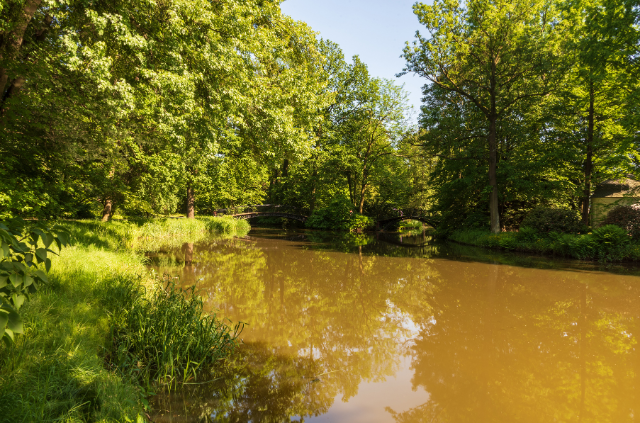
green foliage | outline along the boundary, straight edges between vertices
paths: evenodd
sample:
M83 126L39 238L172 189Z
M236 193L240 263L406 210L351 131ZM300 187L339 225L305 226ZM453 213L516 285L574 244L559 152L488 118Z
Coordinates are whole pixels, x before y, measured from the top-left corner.
M531 211L522 222L520 226L531 228L540 233L549 233L553 232L562 233L576 233L583 232L585 228L581 223L577 212L571 210L540 207Z
M214 316L203 315L203 302L196 294L194 287L188 291L177 289L172 281L165 287L163 283L158 283L152 293L146 293L143 287L128 280L120 280L111 287L104 297L117 306L108 307L114 311L112 315L108 362L122 373L148 383L157 380L174 383L180 375L183 380L196 376L201 367L209 366L230 355L237 345L237 337L242 328L240 323L233 330Z
M123 422L128 418L134 421L142 411L141 402L142 394L138 387L105 367L104 352L109 333L109 313L118 310L119 304L112 302L114 310L108 309L105 294L120 278L136 285L141 282L139 275L146 274L144 255L121 248L117 251L96 245L96 239L106 239L104 235L74 239L73 244L62 250L59 256L53 256L51 270L48 275L50 281L20 309L24 324L24 336L19 336L13 344L0 349L0 423L11 423L20 421L37 422L57 421L72 422L98 422L102 423ZM65 229L73 225L84 226L75 222L65 222Z
M627 247L630 243L630 239L625 229L615 225L606 225L594 230L591 236L595 247L597 257L602 261L620 261L625 258L627 251Z
M601 225L615 225L627 231L627 232L634 240L640 240L640 208L636 206L617 206L608 212Z
M539 233L535 228L531 227L521 227L516 234L516 238L520 241L526 243L535 242L536 239L540 237Z
M51 259L49 254L57 254L52 248L56 246L58 251L69 243L69 234L65 229L59 226L49 228L41 224L27 226L24 221L17 219L0 224L0 335L5 342L15 341L15 334L23 333L23 321L19 314L20 309L33 293L49 282L43 268L48 272L51 268Z
M580 235L556 232L541 233L530 227L524 227L518 232L506 232L498 234L492 234L485 230L467 230L455 231L449 236L450 240L464 244L513 251L520 251L547 254L574 258L582 260L596 260L602 262L616 262L640 259L640 244L632 242L624 229L614 225L608 225L594 230L592 234Z
M243 219L236 219L229 217L222 217L218 218L206 218L206 227L209 232L218 234L231 235L237 235L242 236L249 232L251 227L248 221Z
M179 310L195 318L188 324L190 329L199 330L198 300L188 297L178 298L182 293L175 289L166 302L155 289L146 267L148 260L143 251L174 242L193 242L210 236L205 219L163 219L131 222L115 221L104 223L92 221L61 223L74 242L51 259L51 270L48 275L49 281L20 310L25 334L9 345L0 344L0 422L88 421L104 423L134 421L141 415L148 391L140 385L138 377L130 378L105 366L105 359L116 359L114 344L109 341L115 322L126 323L131 316L125 316L125 310L132 310L132 300L140 301L135 310L161 317L160 309L151 309L149 304L162 304L165 310ZM136 370L124 361L119 363L127 375L150 372L150 368ZM179 326L170 327L172 339L184 339L188 333L179 331ZM192 362L182 376L194 375ZM149 297L141 298L145 290L141 285L149 287ZM117 326L126 331L119 334L126 335L131 326ZM149 235L149 239L140 239L143 229ZM181 324L187 324L186 317L177 316ZM174 364L182 363L182 357L176 357ZM175 345L168 341L167 349ZM139 251L131 250L133 244ZM122 349L123 359L127 356Z
M422 229L424 225L424 223L420 221L416 220L410 220L406 221L400 221L397 228L400 231L417 231Z
M0 141L0 216L79 217L89 210L98 215L107 203L126 215L168 215L180 207L187 187L195 188L203 210L264 197L265 164L285 156L306 157L323 109L334 94L325 89L327 79L315 34L306 25L280 13L280 2L244 1L171 0L164 2L71 2L34 2L38 9L21 25L23 2L12 2L15 7L0 9L1 126ZM13 49L10 40L21 38L25 40ZM11 34L17 28L23 28L23 34Z
M250 229L248 221L225 217L199 217L195 219L175 218L143 219L132 219L124 221L113 220L108 222L90 221L79 221L71 223L62 223L76 241L84 245L92 245L112 249L133 249L139 251L152 251L161 246L174 245L180 245L186 242L194 242L215 235L233 236L246 234Z
M313 229L336 230L343 230L352 231L360 229L363 230L371 228L375 223L372 218L362 215L356 212L352 203L344 196L336 196L330 203L328 207L316 210L306 221L306 226Z

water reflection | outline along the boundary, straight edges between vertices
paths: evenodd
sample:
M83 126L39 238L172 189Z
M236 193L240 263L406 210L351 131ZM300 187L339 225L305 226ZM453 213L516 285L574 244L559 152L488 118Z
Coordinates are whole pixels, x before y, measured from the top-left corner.
M637 345L640 313L640 277L577 269L563 270L493 264L491 260L471 261L468 252L459 253L449 247L429 244L411 248L368 236L332 239L321 233L308 234L255 233L249 238L195 244L153 256L155 269L177 275L187 287L196 283L209 308L233 320L247 322L242 349L233 362L200 385L186 385L180 392L156 397L154 421L212 421L245 422L316 421L477 422L635 422L640 417L640 352Z

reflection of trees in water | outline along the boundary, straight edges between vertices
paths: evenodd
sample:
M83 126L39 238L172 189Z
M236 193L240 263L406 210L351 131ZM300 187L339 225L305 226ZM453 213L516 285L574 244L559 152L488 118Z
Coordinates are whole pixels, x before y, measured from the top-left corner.
M634 336L640 330L639 285L637 279L618 277L607 280L607 274L549 273L534 269L517 269L499 266L487 267L480 273L478 266L458 266L458 272L449 274L442 267L438 290L432 301L435 322L423 328L414 346L413 385L423 387L430 393L430 401L420 407L399 413L391 411L397 422L598 422L635 422L640 415L640 349Z
M640 285L635 277L595 273L546 270L450 260L430 260L431 254L448 255L449 246L435 249L406 248L376 241L360 245L352 240L339 245L348 255L328 248L313 249L305 242L256 239L249 241L237 240L195 245L190 266L184 266L189 248L154 260L159 268L179 261L181 275L188 285L195 281L210 310L250 324L244 335L248 345L221 384L200 387L162 401L185 401L184 405L171 404L172 410L190 409L192 416L211 416L237 421L280 421L296 416L310 416L327 411L338 394L346 400L357 394L361 381L379 381L395 372L401 355L412 354L413 384L429 391L429 402L410 410L389 410L397 422L632 422L640 416L640 350L636 337L640 330ZM414 344L401 342L414 336L413 330L420 332ZM224 387L223 393L213 397L214 386ZM519 260L518 256L503 256L502 260ZM246 359L246 367L236 367Z
M291 415L309 416L324 412L331 403L324 400L308 404L309 398L333 398L340 394L345 401L357 394L360 381L382 381L396 372L400 359L409 350L400 340L413 338L408 311L420 311L428 314L429 306L426 300L431 294L432 281L437 277L429 260L418 261L404 258L386 258L362 254L362 247L356 247L357 254L344 254L330 251L283 247L282 241L262 240L251 242L236 240L221 244L195 245L191 271L203 279L196 285L210 310L219 309L221 314L233 321L242 321L248 323L243 336L250 345L250 360L257 359L251 383L256 384L247 400L227 413L238 413L239 422L250 414L260 413L263 399L256 397L268 392L269 380L256 378L261 364L267 369L273 363L280 363L269 377L286 379L290 385L284 392L299 391L296 395L283 396L282 404L268 411L279 415L279 422ZM308 385L309 366L314 366L311 375L321 375L318 382ZM269 345L271 349L256 350L256 345ZM161 259L155 259L161 272Z
M332 390L325 387L327 381L316 361L308 357L292 357L280 354L277 350L262 343L249 343L244 345L232 361L220 371L211 375L213 382L199 385L186 385L180 391L169 396L159 395L153 404L155 411L154 422L171 421L171 418L163 418L163 414L185 413L185 421L200 422L244 422L253 421L269 423L287 421L291 418L299 417L299 421L304 421L304 416L317 416L326 412L333 402Z

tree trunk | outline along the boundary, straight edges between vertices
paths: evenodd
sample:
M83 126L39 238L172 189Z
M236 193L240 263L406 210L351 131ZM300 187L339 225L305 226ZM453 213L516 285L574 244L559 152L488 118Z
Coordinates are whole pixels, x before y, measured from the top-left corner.
M195 217L195 197L194 190L192 184L193 183L189 183L187 187L187 211L186 209L187 218L192 219L196 218Z
M492 116L490 119L490 123L488 139L489 147L489 183L492 189L490 197L490 212L491 232L496 234L501 232L499 212L498 190L497 177L497 151L496 128L496 117Z
M15 29L7 34L3 34L5 39L4 44L6 44L7 59L10 59L18 54L23 43L24 35L28 25L32 19L37 9L43 0L27 0L24 5L22 12L19 17ZM4 96L5 89L8 81L8 70L4 68L0 68L0 95ZM4 58L0 51L0 62Z
M352 180L351 175L348 171L346 174L349 190L349 194L351 203L354 204L355 204L354 192L353 184Z
M359 213L362 214L363 214L363 208L365 200L365 196L367 184L364 181L363 183L360 195L359 209Z
M317 175L317 167L315 162L313 166L312 181L311 197L310 202L310 214L313 214L316 204L316 197Z
M102 216L102 222L107 222L111 218L113 205L112 199L107 199L104 204L104 206Z
M588 120L586 154L586 158L584 164L584 179L585 177L582 205L582 224L589 225L590 209L589 205L591 192L591 182L593 167L593 152L594 130L594 122L595 118L594 103L595 97L593 83L591 80L589 88L589 103Z

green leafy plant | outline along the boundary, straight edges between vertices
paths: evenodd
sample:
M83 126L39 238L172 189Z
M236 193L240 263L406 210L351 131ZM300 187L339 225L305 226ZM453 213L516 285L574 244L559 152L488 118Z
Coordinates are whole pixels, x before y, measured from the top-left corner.
M520 228L516 235L517 240L520 242L534 242L538 239L539 235L536 229L531 227L524 227Z
M168 383L175 383L180 375L184 379L196 376L197 370L230 355L238 343L237 338L243 327L239 322L233 329L213 315L203 314L203 301L194 293L194 288L185 291L177 288L172 281L165 288L160 281L153 291L149 293L139 284L124 279L115 283L105 296L112 304L111 347L106 361L122 373L148 385L155 380L162 380Z
M333 198L328 207L316 210L309 218L306 223L307 227L315 229L336 230L346 230L351 231L367 229L373 227L375 221L371 218L357 213L354 208L349 199L341 195Z
M601 261L617 261L623 259L625 254L626 248L630 242L630 238L625 229L615 225L606 225L594 230L592 234L593 242L597 245L598 259Z
M29 296L37 291L42 284L48 283L48 278L42 267L48 272L51 267L51 260L48 254L56 254L52 247L56 244L58 251L69 243L69 233L59 225L49 228L41 224L28 226L19 218L0 224L0 335L5 342L9 343L15 340L15 335L23 333L23 323L19 313L20 309Z
M553 232L562 233L575 233L584 232L585 228L580 221L577 211L562 209L539 207L530 212L521 223L520 228L531 228L541 233L549 233Z
M610 225L615 225L627 231L628 234L634 239L640 240L640 208L629 206L617 206L610 211L602 222L601 226Z

